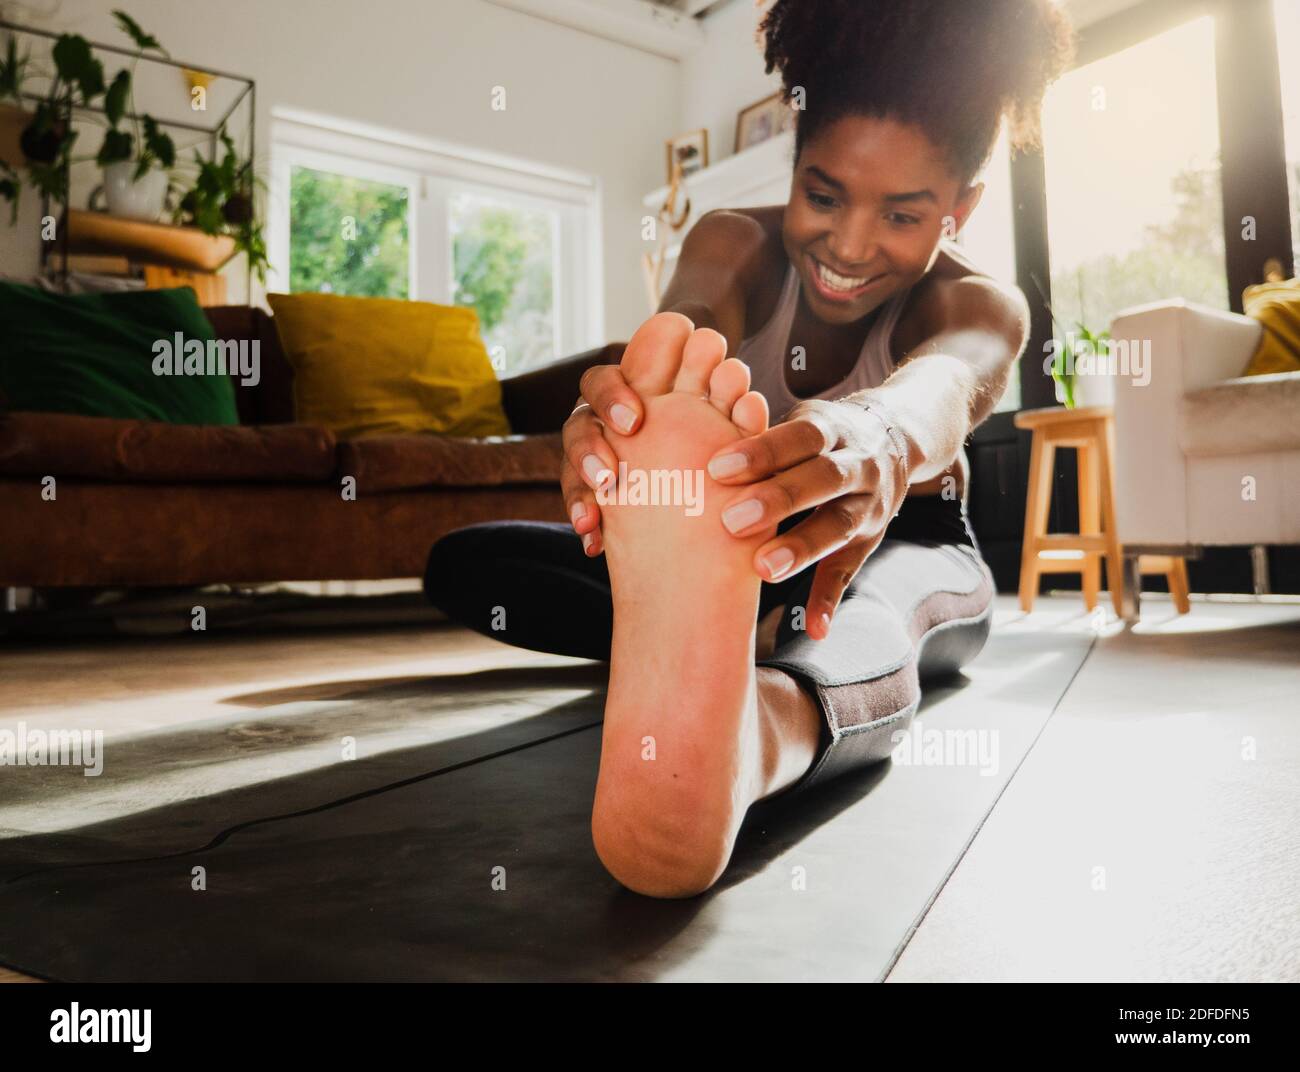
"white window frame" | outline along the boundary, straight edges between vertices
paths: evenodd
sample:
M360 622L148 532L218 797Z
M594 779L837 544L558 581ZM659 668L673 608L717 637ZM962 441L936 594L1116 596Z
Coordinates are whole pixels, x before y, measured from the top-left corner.
M268 290L286 290L289 284L290 176L295 165L409 188L410 299L450 304L455 290L449 220L450 198L460 192L501 199L507 203L556 211L559 220L553 275L555 306L555 359L605 344L601 217L601 184L595 177L499 154L288 109L275 109L272 114L271 173L268 219Z

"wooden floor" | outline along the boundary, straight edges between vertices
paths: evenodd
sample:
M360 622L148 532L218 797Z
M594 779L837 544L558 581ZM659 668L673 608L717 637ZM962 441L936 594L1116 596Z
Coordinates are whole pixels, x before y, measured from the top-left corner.
M1076 597L1043 597L1030 617L1020 613L1011 597L1000 597L995 629L1096 630L1098 641L1045 728L928 909L889 974L889 981L1042 978L1112 979L1159 978L1300 979L1300 920L1276 917L1275 905L1292 904L1300 881L1300 781L1300 721L1295 702L1300 676L1300 604L1198 601L1185 617L1157 598L1144 603L1144 621L1132 631L1113 621L1098 631ZM0 726L57 718L68 709L121 728L142 731L209 719L237 691L263 695L325 681L378 679L544 662L548 657L517 651L444 624L416 627L208 638L190 647L137 640L0 650ZM0 968L0 982L36 981Z

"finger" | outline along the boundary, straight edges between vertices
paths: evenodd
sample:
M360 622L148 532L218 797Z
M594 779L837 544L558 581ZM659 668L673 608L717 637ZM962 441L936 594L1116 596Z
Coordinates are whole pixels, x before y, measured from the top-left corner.
M711 328L699 328L691 333L683 350L681 363L674 382L674 390L703 396L708 393L711 374L724 360L727 346L725 337Z
M709 475L723 483L749 483L789 468L838 446L839 434L828 414L813 411L796 420L788 420L758 435L729 444L715 455L708 464Z
M620 365L597 365L586 369L580 381L580 391L583 399L597 415L617 431L623 434L631 434L637 426L643 413L642 403L636 392L626 382Z
M766 480L735 490L734 495L722 508L721 518L723 524L734 536L745 537L803 511L876 490L859 455L849 448L818 455Z
M570 417L562 429L562 446L565 458L585 484L594 490L600 490L604 481L608 481L612 487L613 478L617 471L617 458L605 438L600 424L590 410L579 410Z
M620 363L626 383L640 395L650 396L668 393L672 388L680 363L681 353L694 329L693 321L679 313L666 312L653 315L640 326L629 341ZM673 355L673 360L665 360L665 351Z
M580 535L599 528L601 520L600 510L594 494L565 458L561 471L561 489L567 515L576 532Z
M857 539L818 563L805 610L805 631L814 639L823 641L827 637L844 593L870 555L876 549L884 535L883 531L868 539Z
M774 581L795 574L810 565L838 551L856 537L871 518L875 497L870 495L849 495L836 498L818 508L812 515L789 530L762 544L755 553L754 564L756 571L767 580Z

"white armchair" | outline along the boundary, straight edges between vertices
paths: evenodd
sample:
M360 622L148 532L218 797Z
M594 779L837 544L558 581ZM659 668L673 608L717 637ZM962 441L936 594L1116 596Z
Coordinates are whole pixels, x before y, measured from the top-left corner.
M1138 595L1136 560L1137 554L1180 554L1195 558L1204 545L1300 544L1300 373L1241 377L1261 337L1262 327L1257 320L1174 298L1122 311L1110 327L1119 353L1138 347L1150 357L1146 373L1137 377L1120 369L1114 379L1116 523L1125 554L1126 590ZM1262 549L1255 554L1258 589Z

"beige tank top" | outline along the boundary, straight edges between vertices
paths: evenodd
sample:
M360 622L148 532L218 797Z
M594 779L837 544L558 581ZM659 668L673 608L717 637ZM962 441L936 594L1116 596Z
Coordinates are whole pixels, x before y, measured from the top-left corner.
M803 399L792 394L786 384L786 366L792 359L790 333L799 295L800 283L795 266L790 264L776 309L758 333L743 341L736 356L750 366L752 387L767 399L773 420L778 420ZM809 398L839 398L863 389L880 385L895 370L890 350L890 339L911 291L910 287L891 298L877 311L857 361L844 380Z

